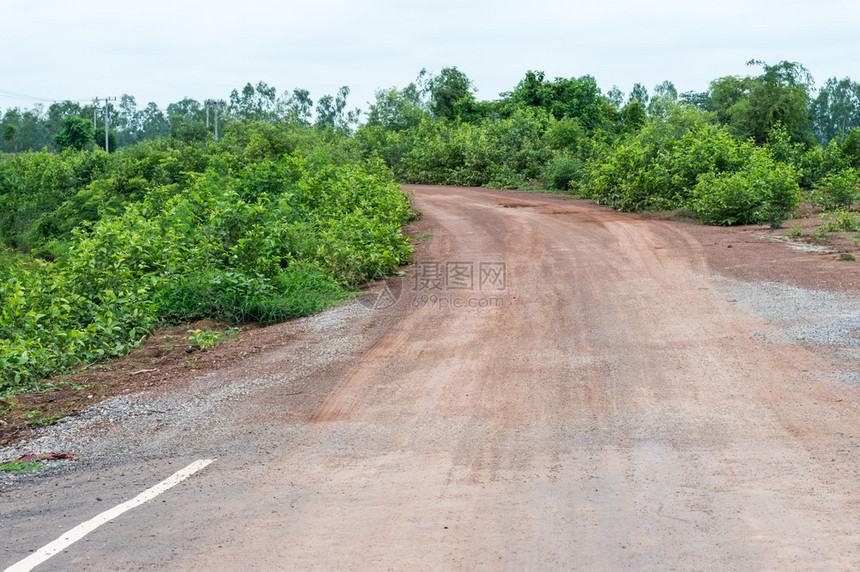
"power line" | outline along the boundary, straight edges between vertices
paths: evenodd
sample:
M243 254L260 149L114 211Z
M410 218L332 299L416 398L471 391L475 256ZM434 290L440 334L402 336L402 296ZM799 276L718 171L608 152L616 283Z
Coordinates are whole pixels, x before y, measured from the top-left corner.
M57 103L61 101L82 102L91 101L93 98L81 99L58 99L46 98L24 94L0 88L0 97L4 97L12 99L16 99L36 103Z

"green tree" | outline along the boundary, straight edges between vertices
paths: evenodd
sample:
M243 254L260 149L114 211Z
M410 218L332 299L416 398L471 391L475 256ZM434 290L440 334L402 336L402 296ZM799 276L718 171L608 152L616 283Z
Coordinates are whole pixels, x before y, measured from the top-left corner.
M624 94L617 86L613 85L613 87L608 91L606 95L606 99L618 109L622 108L624 101Z
M840 80L834 77L827 80L812 103L810 113L812 117L813 129L820 142L826 143L835 138L844 135L853 128L860 127L860 85L847 77Z
M118 107L117 122L110 125L117 131L118 142L120 146L126 146L132 144L138 140L139 124L140 117L137 110L136 99L132 96L127 94L123 94L120 99L120 103Z
M545 108L555 119L568 118L575 119L586 128L596 128L602 125L604 118L603 107L604 99L593 77L588 75L577 78L556 78L552 81L546 81L543 71L528 71L510 95L511 101L515 104Z
M470 110L475 101L473 93L476 91L472 82L465 74L455 66L443 68L438 76L434 76L427 73L426 69L422 69L419 74L418 83L423 87L422 91L429 96L429 106L431 111L435 116L449 120L455 119L465 111Z
M310 92L304 89L296 88L290 93L285 91L282 96L276 103L276 115L283 120L292 123L306 125L310 125L314 103L310 96Z
M325 95L318 100L316 110L317 118L314 126L321 128L328 128L348 131L353 124L357 123L360 110L356 109L346 112L347 98L351 89L347 86L342 86L338 91L337 96Z
M648 105L648 111L651 116L664 118L668 116L672 107L676 105L678 101L678 93L673 83L667 80L658 85L654 89L654 94Z
M366 123L370 126L379 126L387 130L400 131L417 126L427 114L424 108L416 85L412 83L401 91L393 87L389 89L376 91L376 101L370 105Z
M14 153L18 153L17 137L16 137L18 126L10 123L5 125L4 130L4 139L13 142L13 147Z
M18 126L17 137L19 141L19 146L21 150L39 150L54 144L52 132L48 128L47 122L43 120L42 107L36 104L33 109L24 111L21 115L20 121Z
M205 121L205 110L197 100L187 97L179 101L168 105L167 110L167 115L172 123L177 117L180 121L189 122L199 122L201 123Z
M197 121L184 121L181 116L175 116L171 119L170 136L175 138L185 143L190 143L206 141L213 135L203 122Z
M631 91L628 102L638 101L643 107L647 107L649 101L649 97L648 92L646 87L640 83L635 83Z
M83 110L79 103L70 101L63 101L51 104L48 108L45 120L45 125L52 138L60 132L63 128L65 119L74 116L81 117Z
M170 123L163 113L154 102L150 102L143 110L138 113L139 135L140 140L147 139L167 135L170 131Z
M72 149L81 150L93 146L94 140L94 133L93 126L91 121L80 117L73 116L62 119L62 127L59 133L54 138L56 144L59 149Z
M643 127L647 120L647 113L644 105L639 100L631 100L622 108L621 112L622 132L632 132L637 131Z
M273 119L276 106L276 88L261 81L255 86L248 82L240 94L235 88L230 94L228 111L240 120L248 122L255 121L269 121Z
M697 109L701 111L712 112L716 110L713 104L710 91L701 92L689 91L680 95L681 100Z
M765 142L771 130L778 124L783 124L788 131L793 141L812 144L813 140L808 112L810 101L809 94L814 81L808 71L800 63L783 61L773 66L753 59L747 65L763 67L763 74L753 77L742 77L728 76L711 81L711 99L720 121L727 126L737 138L752 138L759 146Z

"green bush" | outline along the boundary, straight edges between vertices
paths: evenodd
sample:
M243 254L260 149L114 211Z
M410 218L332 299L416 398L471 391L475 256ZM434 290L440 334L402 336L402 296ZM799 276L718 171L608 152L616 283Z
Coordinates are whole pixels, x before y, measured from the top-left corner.
M578 158L565 153L559 153L554 158L547 166L545 176L546 183L547 187L554 190L567 191L571 190L572 184L580 179L583 166L582 161Z
M774 160L769 150L755 147L752 142L735 140L724 128L693 120L678 123L654 122L648 124L637 134L627 137L598 155L587 164L580 193L586 197L620 210L637 211L688 208L696 212L703 222L714 224L778 223L794 210L799 199L798 175L794 167Z
M829 232L855 232L860 233L860 213L852 212L841 209L837 209L833 211L821 214L822 224L817 230L820 237Z
M628 136L612 146L604 146L604 151L588 162L581 191L584 196L617 209L628 211L667 210L681 207L689 198L699 176L705 173L729 171L739 168L753 148L751 144L738 142L722 128L695 121L691 124L682 124L680 134L678 127L668 122L654 122L647 125L638 134Z
M830 173L822 179L820 193L818 199L821 205L827 210L841 209L846 209L858 201L858 195L860 195L860 173L853 168L848 167L839 171Z
M124 354L155 325L207 317L238 324L245 321L274 322L309 314L349 296L347 290L364 281L391 273L411 257L411 246L400 227L415 217L407 198L380 163L364 166L327 164L323 158L287 157L250 166L231 177L213 171L189 177L186 186L169 185L150 190L141 202L131 202L120 215L104 215L89 227L72 229L69 249L55 263L3 255L0 266L0 392L13 390L45 375Z
M793 167L773 160L765 149L756 149L749 157L740 170L732 172L709 172L702 174L693 189L690 205L704 223L722 225L745 224L770 224L777 227L795 209L800 197L800 189L797 182L797 173Z

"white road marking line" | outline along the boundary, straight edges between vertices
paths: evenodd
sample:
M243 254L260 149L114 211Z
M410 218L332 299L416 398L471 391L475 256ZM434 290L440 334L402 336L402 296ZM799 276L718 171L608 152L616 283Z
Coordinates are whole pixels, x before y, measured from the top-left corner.
M125 512L142 504L154 498L183 481L195 473L212 463L215 459L206 459L196 461L130 500L106 511L68 531L57 539L19 562L7 568L4 572L28 572L43 562L62 551L100 526L116 518Z

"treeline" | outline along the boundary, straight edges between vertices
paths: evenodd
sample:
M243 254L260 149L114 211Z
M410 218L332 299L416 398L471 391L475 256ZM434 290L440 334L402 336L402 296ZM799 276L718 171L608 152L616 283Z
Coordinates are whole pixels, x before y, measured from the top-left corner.
M592 76L548 79L541 72L528 72L512 91L493 101L476 101L471 81L455 67L405 88L380 91L354 138L366 155L378 154L403 182L563 189L625 211L686 209L708 224L768 223L776 225L793 212L805 189L811 199L831 208L856 203L860 148L860 86L849 79L829 80L813 98L813 79L802 65L786 61L772 65L752 60L760 74L715 79L707 92L679 94L668 80L650 92L638 83L627 97L616 88L603 95Z
M310 313L345 297L363 281L390 273L409 260L411 248L400 227L415 216L396 182L549 189L570 192L627 211L683 209L708 224L781 223L805 196L860 228L854 211L860 179L860 89L851 79L830 80L815 94L811 76L800 64L752 62L756 75L716 78L705 93L680 93L667 81L649 91L637 83L627 96L615 87L604 95L592 76L550 79L532 70L510 91L493 100L478 100L470 78L453 66L436 75L422 71L408 87L380 89L360 124L358 110L347 108L348 87L315 103L300 89L279 97L263 82L233 93L219 110L219 138L214 135L214 109L194 100L184 99L165 115L152 105L138 113L126 97L124 117L111 118L117 145L110 154L98 148L90 110L68 102L33 116L51 143L23 153L23 112L5 113L4 142L19 148L0 162L0 392L17 390L40 377L124 353L156 325L212 317L228 322L272 322Z
M44 150L56 152L69 148L84 150L105 147L105 123L107 119L109 149L114 150L146 140L162 137L172 137L184 140L203 139L208 134L215 135L216 124L222 132L232 124L259 121L314 125L319 128L348 129L358 123L360 110L347 108L348 87L344 86L334 95L324 95L315 103L307 90L298 88L278 95L276 88L261 81L254 86L250 83L240 90L233 90L227 100L209 100L201 102L189 97L170 104L164 110L152 101L140 109L133 95L124 94L118 100L105 105L104 101L87 104L71 101L56 102L48 106L38 105L31 109L16 107L7 109L0 120L0 151L5 154Z

